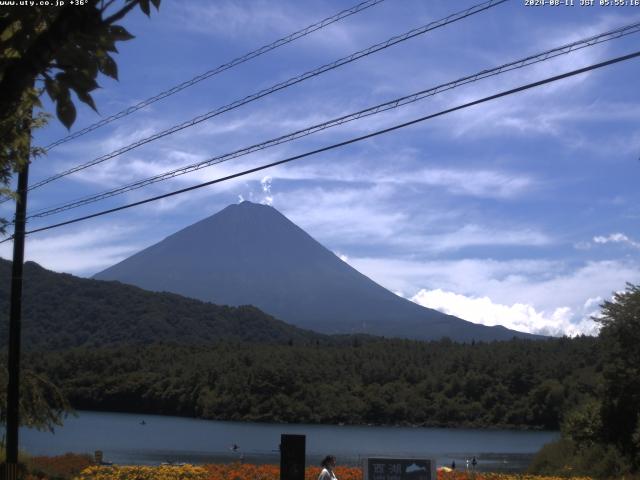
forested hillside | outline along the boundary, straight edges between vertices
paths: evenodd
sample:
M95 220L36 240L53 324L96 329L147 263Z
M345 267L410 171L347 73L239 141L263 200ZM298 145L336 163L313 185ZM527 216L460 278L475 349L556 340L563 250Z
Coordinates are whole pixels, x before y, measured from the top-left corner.
M315 341L325 336L286 324L252 306L236 307L220 306L167 293L152 293L139 288L114 282L97 281L49 271L32 262L26 262L24 269L24 285L22 345L27 350L63 349L82 346L93 347L112 345L149 344L157 342L173 342L189 344L205 344L220 340L286 343L292 341ZM8 333L10 262L0 259L0 342L5 346Z
M276 345L236 343L207 346L164 345L94 349L87 348L30 355L25 362L37 371L45 373L62 388L76 408L183 415L214 419L258 421L368 424L406 424L444 426L558 428L561 415L594 394L600 381L601 356L596 338L583 338L540 341L515 340L508 342L458 344L448 341L426 343L409 341L355 338L343 345L304 344Z

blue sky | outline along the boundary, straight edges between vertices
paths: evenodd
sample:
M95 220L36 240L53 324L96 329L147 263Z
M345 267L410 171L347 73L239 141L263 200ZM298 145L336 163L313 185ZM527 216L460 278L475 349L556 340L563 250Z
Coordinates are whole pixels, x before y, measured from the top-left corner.
M640 170L640 60L636 59L465 110L337 150L134 209L34 235L27 239L26 256L51 269L87 277L240 199L271 204L340 257L382 285L417 302L476 322L547 334L593 333L599 304L629 282L640 283L640 194L637 187ZM640 7L560 6L524 6L524 0L512 1L377 53L33 191L29 199L30 211L46 208L205 159L561 45L640 20ZM345 1L165 1L150 20L138 11L122 22L137 39L119 44L119 83L103 77L95 97L101 116L82 106L72 132L269 42L356 4ZM387 0L378 5L196 85L131 116L54 149L31 166L31 183L366 47L478 3L466 1ZM180 188L364 134L516 86L635 51L640 33L448 91L426 100L59 215L31 222L35 228ZM54 120L36 135L36 144L45 145L67 134L64 128ZM8 259L11 245L1 244L0 254ZM1 214L10 216L12 206L4 203Z

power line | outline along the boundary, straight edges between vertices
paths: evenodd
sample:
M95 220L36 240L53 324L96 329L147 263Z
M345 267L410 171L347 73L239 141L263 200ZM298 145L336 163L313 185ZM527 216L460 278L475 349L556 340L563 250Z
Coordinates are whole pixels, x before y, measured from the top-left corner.
M495 67L434 87L380 104L360 111L324 122L272 139L231 152L220 155L145 179L134 182L111 190L65 203L55 207L38 211L31 214L26 218L41 218L89 204L131 191L162 181L182 175L224 162L316 133L320 131L409 104L451 89L486 78L548 60L552 58L631 34L640 32L640 21L568 44Z
M266 53L303 37L352 15L367 9L386 0L367 0L320 21L270 43L208 71L168 89L160 93L86 127L74 133L59 139L46 146L45 150L50 150L59 145L84 135L114 121L129 115L143 108L192 86L202 81Z
M56 180L111 159L153 141L167 136L187 128L261 98L334 69L422 34L468 17L503 3L509 0L489 0L479 4L475 5L465 10L450 15L444 18L396 36L340 59L284 81L206 113L157 133L90 161L54 175L32 185L29 190L35 189Z
M358 142L397 130L431 119L510 95L543 85L634 58L640 57L640 50L630 54L618 57L602 62L527 84L451 108L390 127L311 151L230 175L164 194L152 197L125 205L51 225L28 231L26 234L32 234L71 224L112 213L177 195L236 178L314 155ZM0 242L1 243L11 240L12 236Z

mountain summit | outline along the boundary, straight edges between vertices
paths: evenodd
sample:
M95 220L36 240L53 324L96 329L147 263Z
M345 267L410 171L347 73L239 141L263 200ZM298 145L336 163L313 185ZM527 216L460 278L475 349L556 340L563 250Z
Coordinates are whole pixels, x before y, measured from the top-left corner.
M530 335L499 327L488 327L476 324L417 305L390 292L342 261L274 208L245 201L227 207L221 211L174 234L152 246L95 275L99 280L115 280L155 291L166 291L218 304L239 305L253 305L290 324L325 333L360 333L428 340L448 337L460 341L481 340L501 340Z

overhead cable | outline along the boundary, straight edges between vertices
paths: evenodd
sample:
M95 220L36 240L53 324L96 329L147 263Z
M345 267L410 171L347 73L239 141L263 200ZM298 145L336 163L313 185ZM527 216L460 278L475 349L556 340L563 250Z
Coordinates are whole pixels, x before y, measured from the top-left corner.
M524 85L435 113L341 142L274 162L249 169L230 175L157 196L152 197L115 208L105 210L66 221L31 230L25 234L31 234L40 232L98 217L113 213L173 196L192 191L214 184L219 183L297 160L342 147L374 137L388 133L431 119L510 95L577 75L617 63L640 57L640 50L636 52L568 72ZM12 236L0 242L1 243L11 240Z
M228 153L166 172L97 194L85 197L50 208L37 211L28 215L28 219L45 217L102 200L205 168L316 133L337 126L359 119L370 116L418 101L458 87L466 84L545 61L578 50L625 36L631 34L640 32L640 22L638 22L567 44L496 67L490 68L465 77L383 103L275 138Z
M88 162L69 169L42 180L30 186L29 190L36 189L53 181L109 160L134 149L158 139L162 138L198 124L204 121L291 86L347 64L369 55L428 32L471 16L508 1L509 0L489 0L423 26L393 37L384 42L379 43L340 59L289 79L216 109L142 139Z
M289 43L352 15L360 12L380 3L386 0L367 0L320 21L288 35L210 70L170 88L123 110L107 117L80 130L57 140L46 146L45 150L50 150L57 146L82 136L112 122L129 115L158 101L175 94L202 81Z

